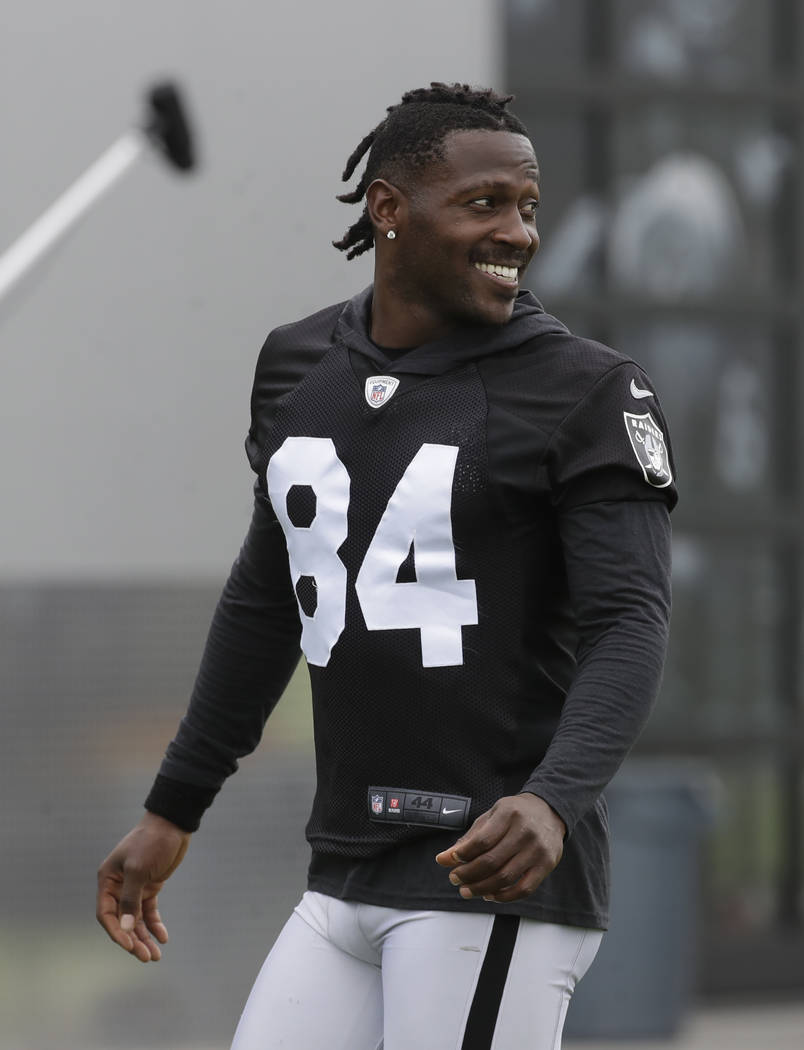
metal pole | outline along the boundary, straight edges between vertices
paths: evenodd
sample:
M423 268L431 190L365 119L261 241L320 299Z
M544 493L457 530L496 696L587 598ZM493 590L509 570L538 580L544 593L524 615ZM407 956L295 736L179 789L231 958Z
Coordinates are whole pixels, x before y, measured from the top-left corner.
M585 191L602 200L610 198L614 176L613 147L615 116L606 101L595 101L585 107L582 114L583 134L583 175ZM594 75L603 76L610 74L613 56L614 23L614 10L611 0L585 0L583 24L583 52L587 70ZM608 289L608 276L605 251L600 251L594 261L600 296L605 296ZM614 336L610 318L593 320L591 318L594 336L604 342L611 342Z
M141 132L132 130L119 137L0 257L0 300L80 219L135 163L147 145L147 140Z
M802 803L804 760L801 751L804 728L804 687L800 646L804 616L801 561L802 547L800 539L786 537L776 543L779 624L776 634L776 662L779 687L781 742L777 765L781 805L779 856L780 862L777 885L777 918L783 930L800 929L803 923L801 890L804 876L804 807ZM801 426L799 421L804 373L801 358L804 317L800 309L789 325L776 325L774 335L777 402L774 406L778 504L799 517L802 511L802 473L800 461ZM774 279L777 286L796 298L800 285L802 237L801 211L804 206L798 172L788 172L773 210L774 258ZM781 76L801 78L798 0L776 0L771 13L773 19L771 45L772 68ZM801 103L796 114L774 114L773 127L794 142L799 163L804 141Z

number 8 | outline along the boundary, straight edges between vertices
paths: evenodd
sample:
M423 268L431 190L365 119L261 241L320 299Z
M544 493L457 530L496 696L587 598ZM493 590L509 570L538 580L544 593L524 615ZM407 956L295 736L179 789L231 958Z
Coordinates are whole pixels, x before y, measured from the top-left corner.
M331 439L299 437L289 437L271 458L266 473L268 493L278 519L285 533L294 588L302 576L314 577L317 593L317 604L313 616L306 615L299 604L299 612L302 624L301 646L309 663L319 666L327 666L332 648L344 630L347 572L337 552L347 535L347 515L350 492L350 477L339 458ZM287 493L295 485L309 485L316 495L316 514L308 528L298 527L291 522L287 510Z

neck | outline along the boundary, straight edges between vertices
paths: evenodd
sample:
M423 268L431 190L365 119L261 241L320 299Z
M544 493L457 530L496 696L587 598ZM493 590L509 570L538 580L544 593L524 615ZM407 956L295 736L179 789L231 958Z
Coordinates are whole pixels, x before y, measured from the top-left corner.
M370 334L373 341L379 345L390 349L415 347L446 337L456 327L454 323L437 316L422 303L408 300L402 291L389 282L378 280L376 273L373 290Z

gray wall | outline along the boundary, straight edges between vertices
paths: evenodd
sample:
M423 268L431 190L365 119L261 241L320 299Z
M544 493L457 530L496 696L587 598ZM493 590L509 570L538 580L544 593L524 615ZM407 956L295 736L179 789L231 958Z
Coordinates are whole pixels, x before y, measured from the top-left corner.
M366 0L287 2L156 0L3 0L0 126L3 141L0 252L138 115L140 90L163 73L181 78L196 116L205 166L191 180L173 176L151 156L126 177L20 292L0 303L0 580L88 577L218 577L232 559L248 522L251 478L242 450L254 361L267 330L352 293L370 281L371 260L348 262L330 244L357 215L357 209L334 202L346 157L403 91L439 78L498 84L500 31L495 0Z

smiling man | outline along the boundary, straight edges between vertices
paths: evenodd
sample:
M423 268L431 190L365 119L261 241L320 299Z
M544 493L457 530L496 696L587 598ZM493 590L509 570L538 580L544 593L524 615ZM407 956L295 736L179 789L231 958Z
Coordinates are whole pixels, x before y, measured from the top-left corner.
M460 85L437 84L406 94L351 155L343 180L369 155L357 188L339 199L365 207L337 247L352 256L376 248L375 283L356 297L270 333L257 364L247 451L257 479L253 522L217 608L190 705L146 801L146 815L109 855L99 871L98 917L113 940L143 962L157 960L166 937L156 899L225 778L254 747L303 650L311 674L318 787L306 833L312 849L307 890L266 960L236 1030L234 1050L557 1050L571 993L596 954L608 917L608 858L604 788L637 738L658 689L669 622L670 511L676 498L665 422L650 380L631 359L568 332L520 283L538 244L539 171L530 139L502 96Z

